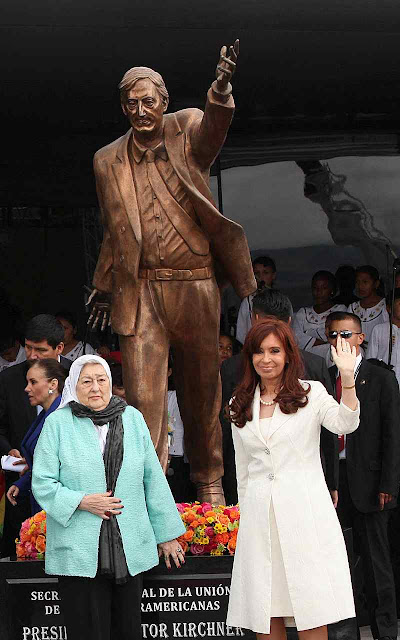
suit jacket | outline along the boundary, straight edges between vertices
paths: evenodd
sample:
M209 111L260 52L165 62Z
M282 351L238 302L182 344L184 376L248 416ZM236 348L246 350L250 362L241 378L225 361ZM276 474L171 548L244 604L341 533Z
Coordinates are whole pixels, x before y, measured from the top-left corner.
M247 241L242 226L222 216L215 206L209 186L209 169L222 147L233 115L234 105L232 95L225 104L217 100L210 88L204 113L198 109L186 109L164 116L164 140L169 159L194 208L201 228L209 245L214 262L217 280L221 286L229 280L241 298L253 292L256 287ZM112 294L111 320L114 331L122 335L134 335L138 300L138 272L141 254L142 237L140 216L128 153L132 135L132 128L125 135L98 151L94 158L94 171L104 231L101 249L93 280L94 288ZM204 241L199 244L198 226L187 216L181 219L177 216L169 219L194 253L204 254Z
M55 398L50 407L47 411L42 410L26 433L21 445L21 453L25 459L29 469L26 473L13 483L20 489L20 496L29 495L31 504L32 514L33 515L41 510L41 508L35 500L31 492L31 475L33 464L33 459L35 448L46 418L59 407L61 400L61 395L60 397Z
M29 402L28 396L24 390L27 384L26 375L28 368L27 362L22 363L8 368L0 373L0 455L6 454L13 448L20 450L22 441L29 427L37 419L37 412L36 407L32 407ZM72 363L69 359L60 356L60 364L68 371Z
M357 432L346 437L346 457L348 481L351 498L356 508L363 513L379 511L378 493L383 492L397 496L399 490L400 476L400 401L399 387L394 373L363 359L356 381L356 391L360 404L360 425ZM333 385L336 379L336 366L329 369ZM398 506L395 499L385 505L385 510Z
M225 417L225 408L233 394L235 388L241 379L241 354L237 354L223 362L221 369L222 393L222 406L220 417L223 433L223 449L225 473L223 479L223 484L226 495L227 501L232 503L237 502L235 460L230 421ZM338 454L338 443L337 436L322 427L320 441L325 464L325 474L328 487L332 490L338 488L339 467ZM332 382L324 359L314 354L304 351L300 351L305 368L305 379L320 381L329 393L333 395Z
M45 570L47 574L79 576L92 578L96 575L98 563L98 544L102 518L77 508L85 494L104 493L107 489L103 458L99 445L97 434L90 419L74 417L68 406L55 412L47 418L36 446L32 475L32 491L37 501L47 512L47 536ZM159 564L157 544L171 540L183 534L185 530L151 440L150 433L141 413L131 406L127 406L122 416L124 430L123 439L124 455L114 494L121 498L125 508L117 518L129 572L133 576Z

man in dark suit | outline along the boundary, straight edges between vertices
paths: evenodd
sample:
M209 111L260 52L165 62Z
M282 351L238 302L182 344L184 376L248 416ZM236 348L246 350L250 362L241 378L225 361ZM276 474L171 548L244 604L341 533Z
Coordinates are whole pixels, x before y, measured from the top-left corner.
M227 504L237 503L236 472L234 450L230 423L224 412L227 404L232 396L241 376L241 355L239 354L224 361L221 368L222 392L222 406L220 418L223 429L223 443L224 469L223 486ZM274 316L290 324L293 313L293 309L289 298L277 290L269 289L264 289L254 297L252 319L253 323L263 319L267 316ZM338 477L338 443L335 435L322 428L321 433L321 448L326 480L335 505L337 501ZM305 369L305 379L321 381L329 392L333 394L331 382L327 367L323 358L302 350L301 353Z
M342 526L351 526L353 530L355 549L362 557L365 585L365 592L373 637L382 639L397 638L397 618L395 588L387 532L390 509L395 508L400 480L400 397L398 384L394 373L362 358L360 348L364 338L360 319L356 315L345 312L332 312L326 320L326 333L330 343L336 345L338 333L356 348L357 354L355 373L356 391L360 404L360 424L355 432L344 437L340 444L340 465L338 515ZM341 395L341 382L334 365L329 370L338 401Z
M36 418L38 414L37 407L32 407L25 392L26 383L27 361L8 368L0 373L0 455L12 455L21 458L20 449L21 442L27 430ZM61 356L64 346L64 330L61 324L53 315L42 314L33 318L26 327L25 349L27 360L51 358L58 359L64 368L69 369L72 362ZM15 539L19 534L19 529L23 520L30 516L30 503L29 498L19 498L17 506L13 507L7 500L3 536L1 540L0 555L4 557L15 554ZM11 472L6 472L6 491L19 476Z

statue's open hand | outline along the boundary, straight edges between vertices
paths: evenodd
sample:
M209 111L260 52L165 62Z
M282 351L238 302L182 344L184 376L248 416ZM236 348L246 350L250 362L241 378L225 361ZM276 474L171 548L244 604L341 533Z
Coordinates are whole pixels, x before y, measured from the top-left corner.
M106 327L111 325L111 306L110 295L106 293L102 293L95 289L94 288L85 306L89 306L96 297L96 299L93 303L90 315L87 324L94 330L101 321L101 331L103 331Z
M236 69L236 65L239 54L239 40L237 39L234 44L235 45L229 47L229 56L228 54L226 45L222 47L220 53L220 59L216 69L217 87L218 91L224 92L226 89Z

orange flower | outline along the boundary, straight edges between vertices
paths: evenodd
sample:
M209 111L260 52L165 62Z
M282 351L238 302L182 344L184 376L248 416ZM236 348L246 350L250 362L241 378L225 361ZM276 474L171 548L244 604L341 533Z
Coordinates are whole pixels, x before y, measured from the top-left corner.
M21 543L23 543L27 542L31 539L31 535L29 532L29 530L23 530L21 529L20 535L20 539Z
M215 541L224 545L225 545L228 543L229 539L229 534L227 533L223 533L221 534L217 534L215 537Z
M200 524L198 520L193 520L190 524L189 526L194 529Z
M211 511L208 511L204 514L205 518L212 517L216 518L216 515L214 511L210 510Z
M39 535L37 538L36 543L36 548L39 553L43 553L45 552L46 544L46 539L43 535Z
M237 544L236 537L234 537L230 539L227 545L229 552L232 555L234 552L236 548L236 542Z
M16 545L16 550L17 558L21 558L25 556L25 552L24 547L22 544L18 543Z
M185 518L185 522L189 523L193 522L196 518L196 516L191 512L190 512L186 514Z
M239 520L240 518L240 513L238 510L234 509L233 508L230 512L230 517L231 521Z
M45 511L42 511L37 513L33 516L33 520L36 524L37 523L44 521L46 519L46 515Z
M194 536L194 532L192 529L188 529L183 536L184 540L190 542Z
M206 518L202 516L202 517L197 518L199 525L203 525L206 524Z
M229 520L228 516L227 516L223 514L219 514L217 515L217 519L221 524L225 525L229 524L230 520Z

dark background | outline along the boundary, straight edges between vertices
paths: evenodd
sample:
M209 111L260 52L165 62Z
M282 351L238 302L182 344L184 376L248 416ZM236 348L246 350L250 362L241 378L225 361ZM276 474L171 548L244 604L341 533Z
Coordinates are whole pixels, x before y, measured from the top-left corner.
M117 85L124 72L132 66L143 65L156 68L164 77L171 96L170 110L203 105L207 89L213 79L220 46L241 38L241 54L233 89L238 110L221 157L221 168L290 159L340 156L398 154L400 83L399 48L400 6L397 0L374 1L364 0L251 0L220 3L208 0L141 3L124 0L90 2L86 0L2 0L0 24L0 49L2 64L1 122L3 126L0 174L0 246L3 266L0 283L18 304L24 303L29 313L65 306L77 309L83 302L83 284L89 277L83 249L81 208L96 206L91 157L97 149L123 134L127 128L119 103ZM41 207L34 223L25 210L16 217L15 207Z

